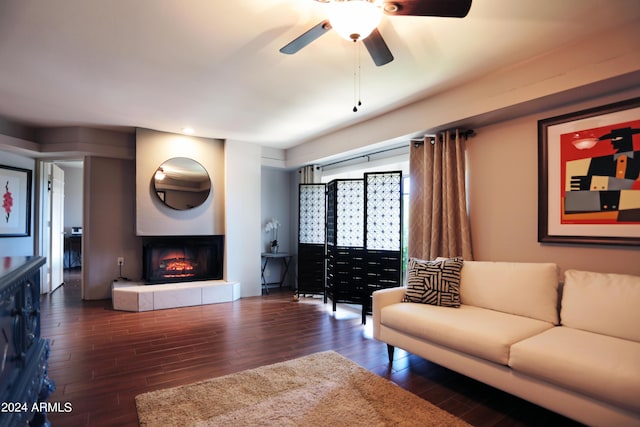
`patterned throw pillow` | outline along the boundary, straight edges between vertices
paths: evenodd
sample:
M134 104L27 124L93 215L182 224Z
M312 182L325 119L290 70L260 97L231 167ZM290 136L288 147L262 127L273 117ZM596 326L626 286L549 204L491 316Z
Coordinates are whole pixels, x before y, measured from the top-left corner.
M427 261L414 258L410 258L408 264L408 271L407 288L403 302L414 302L449 307L460 307L460 274L463 264L463 259L459 257L455 258L449 258L432 261Z

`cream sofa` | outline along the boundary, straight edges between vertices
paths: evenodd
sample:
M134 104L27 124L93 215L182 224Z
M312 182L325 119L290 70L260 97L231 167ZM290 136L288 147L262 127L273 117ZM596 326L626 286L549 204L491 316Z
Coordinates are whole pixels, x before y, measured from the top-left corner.
M588 425L615 426L640 426L640 277L569 270L564 273L564 285L559 284L556 264L550 263L524 263L465 261L460 273L460 308L455 308L409 302L402 302L406 288L402 287L373 292L373 329L375 338L388 344L390 363L393 359L393 348L397 347Z

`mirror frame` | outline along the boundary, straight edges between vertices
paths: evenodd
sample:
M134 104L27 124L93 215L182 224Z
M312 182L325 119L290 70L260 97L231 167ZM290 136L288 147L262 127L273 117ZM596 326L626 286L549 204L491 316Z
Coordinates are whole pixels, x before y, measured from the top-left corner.
M192 158L184 157L174 157L166 160L155 170L151 178L152 190L157 198L163 205L175 210L182 211L193 209L200 206L206 202L212 193L213 187L209 173L203 165Z

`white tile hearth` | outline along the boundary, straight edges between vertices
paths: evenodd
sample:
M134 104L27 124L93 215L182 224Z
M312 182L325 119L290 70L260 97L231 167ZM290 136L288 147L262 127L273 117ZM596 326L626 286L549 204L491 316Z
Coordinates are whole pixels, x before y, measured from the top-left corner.
M210 280L184 283L146 285L140 282L114 281L112 285L112 301L114 310L133 311L146 311L217 303L234 301L240 298L240 282L228 282L220 280Z

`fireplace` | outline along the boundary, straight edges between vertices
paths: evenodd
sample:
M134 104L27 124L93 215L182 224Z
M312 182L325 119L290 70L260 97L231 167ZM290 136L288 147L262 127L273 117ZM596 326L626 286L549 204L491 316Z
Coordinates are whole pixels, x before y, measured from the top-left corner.
M224 235L213 235L211 236L165 236L143 237L143 267L144 281L149 284L164 283L187 282L206 280L220 280L223 276Z

